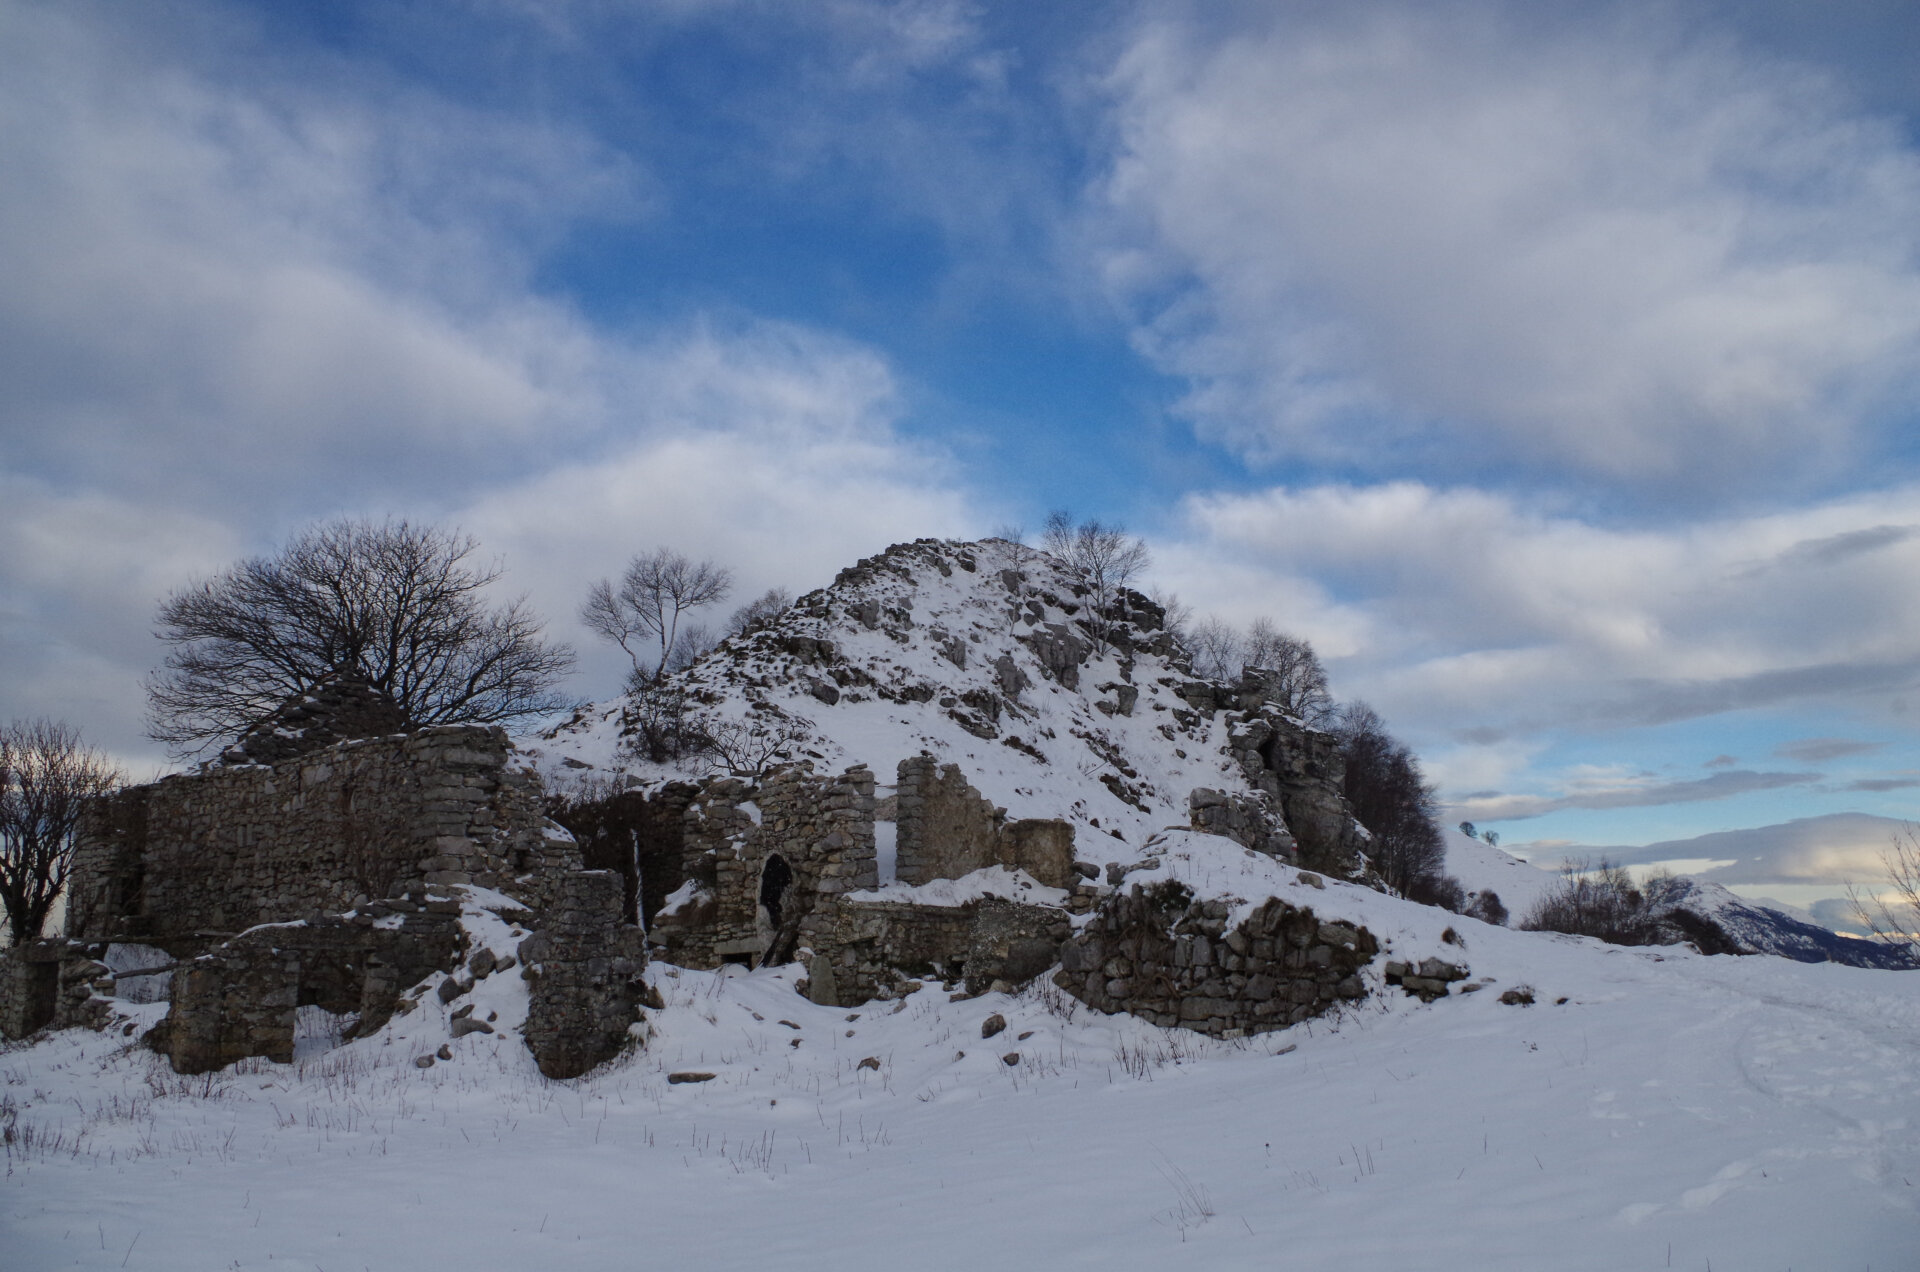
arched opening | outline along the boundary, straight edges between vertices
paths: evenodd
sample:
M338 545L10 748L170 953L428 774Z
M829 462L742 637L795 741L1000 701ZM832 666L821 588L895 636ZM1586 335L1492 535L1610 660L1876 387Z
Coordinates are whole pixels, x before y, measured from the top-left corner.
M783 920L783 908L787 892L793 880L793 870L780 854L771 854L763 866L759 891L759 904L766 912L768 926L771 931L778 932Z

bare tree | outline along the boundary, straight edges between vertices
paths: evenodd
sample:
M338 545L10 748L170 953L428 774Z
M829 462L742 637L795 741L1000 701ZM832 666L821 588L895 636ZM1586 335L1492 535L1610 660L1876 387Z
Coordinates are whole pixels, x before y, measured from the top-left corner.
M1176 593L1157 585L1149 589L1149 598L1164 611L1160 626L1177 640L1186 641L1193 618L1192 607L1183 602Z
M695 563L679 553L664 547L631 559L616 588L609 580L593 586L580 612L581 621L593 632L615 642L627 653L638 676L656 680L667 672L683 614L723 600L732 586L732 572L709 561ZM641 647L658 641L658 659L649 656L651 671L641 662Z
M725 628L726 635L738 635L755 623L768 619L788 609L793 603L792 595L784 588L776 586L768 589L765 593L735 610L726 623Z
M1107 526L1097 520L1076 523L1069 511L1057 510L1049 514L1042 536L1042 547L1076 574L1090 588L1093 613L1090 629L1098 647L1104 648L1110 609L1122 589L1149 566L1151 556L1143 540L1128 535L1122 526Z
M1911 950L1920 944L1920 825L1907 823L1892 835L1890 843L1880 852L1884 873L1881 886L1875 893L1863 895L1854 885L1848 884L1846 894L1854 917L1868 938L1900 949Z
M1250 627L1244 649L1245 666L1250 671L1257 673L1267 689L1267 698L1295 717L1313 724L1322 724L1331 718L1335 705L1328 690L1326 674L1310 642L1280 631L1265 617L1254 619Z
M97 751L82 744L77 732L64 724L43 719L13 723L0 730L0 903L4 905L12 945L23 945L37 939L56 900L67 884L74 847L73 836L80 817L90 801L113 791L121 782L120 772Z
M250 559L167 598L160 606L156 636L174 647L149 684L149 734L184 755L239 733L329 674L353 671L393 700L414 723L505 722L548 713L569 703L552 688L573 664L570 648L542 640L542 624L519 599L490 607L483 593L503 572L498 563L478 567L468 561L478 542L464 533L401 521L345 519L306 529L274 556Z
M1336 707L1328 689L1326 673L1309 641L1278 630L1269 618L1256 618L1244 635L1227 623L1210 616L1192 627L1184 638L1196 674L1212 679L1236 681L1249 674L1258 678L1266 688L1267 698L1295 717L1317 726L1327 725Z
M1192 627L1185 642L1191 656L1195 673L1208 679L1232 680L1237 678L1243 665L1243 642L1236 629L1216 617L1209 616Z

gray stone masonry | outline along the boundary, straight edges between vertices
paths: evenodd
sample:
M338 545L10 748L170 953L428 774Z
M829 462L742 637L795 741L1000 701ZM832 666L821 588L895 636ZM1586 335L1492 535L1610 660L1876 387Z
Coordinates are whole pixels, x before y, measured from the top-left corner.
M60 965L67 942L56 940L39 940L22 946L0 950L0 1038L20 1039L52 1022L56 1012Z
M1018 987L1051 967L1072 928L1064 911L988 897L956 907L901 902L836 900L816 907L802 925L800 938L807 953L806 993L816 1004L852 1007L874 999L897 998L918 979L964 980L969 993L982 993L997 983Z
M897 773L896 879L913 886L943 878L957 878L986 866L1003 865L1027 870L1038 882L1053 887L1071 887L1073 882L1073 826L1058 819L1028 819L1006 822L1004 809L999 809L972 787L959 766L924 753L901 760Z
M434 896L423 884L401 889L377 906L382 916L399 916L399 925L377 926L371 906L350 916L315 915L300 921L258 926L180 965L173 971L169 1010L152 1045L166 1053L176 1071L187 1075L217 1069L245 1056L262 1056L282 1063L290 1059L295 1007L314 1004L336 1014L357 1014L351 1037L369 1034L391 1019L400 990L456 962L465 943L456 899Z
M104 944L46 938L15 949L0 950L0 1038L20 1039L43 1027L63 1028L104 1028L115 1013L114 974L102 959L107 951Z
M1364 997L1365 987L1358 973L1378 952L1378 942L1365 928L1317 919L1310 907L1295 908L1273 897L1238 925L1228 928L1226 902L1194 900L1181 885L1164 883L1110 898L1062 950L1056 985L1104 1013L1126 1011L1165 1027L1182 1026L1215 1036L1235 1036L1279 1029L1322 1014L1340 1003Z
M643 1018L645 938L640 927L621 922L624 901L622 877L610 871L577 871L565 875L556 891L554 904L544 915L542 929L522 942L517 953L531 990L523 1037L542 1073L552 1079L573 1079L617 1055L634 1041L629 1027Z
M211 766L122 792L101 804L80 828L70 893L69 935L87 940L136 940L184 957L252 926L320 913L342 913L401 884L471 883L502 889L539 910L545 880L579 865L577 846L547 833L537 775L513 768L505 731L482 725L448 725L404 735L343 743L275 765Z
M677 913L657 915L650 937L668 960L686 967L712 967L723 961L780 962L791 956L801 921L821 899L878 886L874 832L875 778L863 764L832 776L815 776L809 762L776 770L754 789L733 778L709 783L686 808L683 874L696 888L697 901ZM763 906L763 883L775 892L775 907ZM784 887L772 862L777 855L786 872Z
M278 1063L292 1062L296 1010L299 1000L300 959L295 953L269 950L227 950L206 954L174 971L171 1006L162 1038L173 1069L184 1075L218 1070L242 1058L259 1055Z
M345 671L328 674L306 692L295 695L251 728L220 756L226 764L276 764L344 741L402 733L413 729L413 723L392 698L355 672Z

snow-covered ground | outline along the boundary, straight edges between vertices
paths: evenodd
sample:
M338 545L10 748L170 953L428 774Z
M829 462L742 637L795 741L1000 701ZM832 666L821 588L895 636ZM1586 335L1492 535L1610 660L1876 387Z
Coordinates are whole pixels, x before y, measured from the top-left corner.
M1204 1267L1369 1269L1908 1269L1920 1266L1920 975L1764 958L1706 957L1495 928L1336 882L1314 888L1294 871L1203 835L1170 835L1151 847L1158 868L1216 895L1274 894L1368 925L1396 958L1438 955L1469 964L1478 991L1423 1005L1370 977L1375 994L1344 1017L1248 1040L1218 1041L1089 1012L1049 987L955 1002L940 986L854 1010L816 1007L793 991L794 968L704 973L656 965L649 975L666 1000L646 1047L576 1083L542 1080L512 1027L525 1007L524 984L511 972L485 979L473 995L504 1031L453 1040L452 1059L421 1070L413 1062L448 1037L447 1009L433 996L374 1037L330 1049L322 1019L292 1067L251 1060L218 1075L183 1078L123 1037L70 1031L0 1053L0 1117L11 1130L0 1188L0 1266L7 1269L836 1268ZM476 911L475 937L497 945L511 935ZM1504 1005L1500 993L1526 985L1535 1005ZM1007 1028L983 1040L981 1023L997 1013Z

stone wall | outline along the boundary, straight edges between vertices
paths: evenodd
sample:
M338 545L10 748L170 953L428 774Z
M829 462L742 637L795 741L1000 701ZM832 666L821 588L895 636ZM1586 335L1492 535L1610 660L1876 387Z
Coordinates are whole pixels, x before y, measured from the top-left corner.
M918 979L963 980L971 994L1022 985L1052 966L1072 927L1064 911L987 897L955 907L890 901L836 901L817 906L801 927L800 939L807 953L807 997L821 1005L856 1006L870 1000L896 998Z
M52 1022L56 1011L59 968L66 942L55 940L39 940L24 945L0 950L0 1036L9 1039L22 1038Z
M999 831L1006 814L972 787L957 764L943 764L928 753L900 760L897 771L897 819L896 878L904 884L917 885L944 878L955 878L997 862Z
M916 978L956 979L961 975L974 917L971 907L948 907L899 902L837 902L817 907L804 923L800 938L807 951L807 995L815 1003L830 1006L856 1006L873 999L897 997Z
M453 725L337 745L275 765L211 766L123 792L102 803L81 827L70 892L69 934L88 940L137 940L183 955L261 923L348 910L406 883L472 883L503 889L540 908L542 879L580 865L572 842L547 835L537 776L510 768L511 750L504 731L491 726Z
M245 1057L261 1056L277 1063L292 1063L301 960L297 955L269 947L262 949L225 949L200 956L174 971L170 1009L162 1037L173 1069L182 1075L214 1071Z
M645 937L640 927L620 922L624 903L621 876L610 871L579 871L564 876L541 930L522 942L517 953L531 992L523 1036L542 1073L553 1080L577 1077L618 1054L633 1042L630 1026L641 1019L644 999Z
M806 763L774 771L755 789L734 778L708 783L685 809L684 870L686 905L656 917L651 937L671 962L690 967L711 967L723 961L781 962L792 954L800 925L819 899L878 885L874 834L875 778L863 764L834 776L816 776ZM763 894L776 904L763 905Z
M1366 994L1359 972L1378 952L1378 942L1365 928L1317 919L1310 907L1295 908L1273 897L1242 922L1229 928L1226 902L1196 900L1179 884L1164 883L1112 897L1062 950L1056 985L1104 1013L1126 1011L1165 1027L1182 1026L1219 1037L1275 1030L1306 1020Z
M670 782L652 791L629 790L586 801L549 801L550 814L576 837L585 870L610 869L623 876L627 921L648 925L670 895L684 882L685 810L699 793L696 787L686 782Z
M1006 820L1004 812L972 787L957 764L944 764L924 753L900 761L897 779L896 879L910 885L958 877L995 864L1026 870L1039 882L1052 887L1070 887L1075 877L1073 869L1074 829L1070 822L1054 819Z
M314 1004L336 1014L357 1014L351 1037L369 1034L390 1019L400 990L457 961L465 942L458 900L416 885L355 913L260 926L178 965L172 973L169 1011L151 1045L164 1052L177 1072L189 1074L215 1070L243 1057L260 1056L282 1063L291 1061L296 1007Z
M103 960L105 945L58 939L47 939L0 951L0 1038L19 1039L41 1028L104 1027L114 1013L114 975Z

